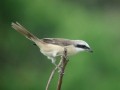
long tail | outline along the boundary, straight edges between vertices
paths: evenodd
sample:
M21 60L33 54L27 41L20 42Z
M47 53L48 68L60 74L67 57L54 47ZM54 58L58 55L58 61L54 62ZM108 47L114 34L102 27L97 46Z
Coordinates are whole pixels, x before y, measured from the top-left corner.
M34 42L36 43L38 43L36 42L41 40L39 39L34 35L31 33L21 25L17 22L15 23L10 24L12 25L12 29L13 28L17 31L25 36L25 37Z

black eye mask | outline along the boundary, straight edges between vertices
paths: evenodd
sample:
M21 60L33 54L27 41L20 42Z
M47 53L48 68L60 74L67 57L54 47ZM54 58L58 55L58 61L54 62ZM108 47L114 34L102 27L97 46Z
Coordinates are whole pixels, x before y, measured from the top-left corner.
M90 49L90 48L84 45L77 44L76 47L86 49Z

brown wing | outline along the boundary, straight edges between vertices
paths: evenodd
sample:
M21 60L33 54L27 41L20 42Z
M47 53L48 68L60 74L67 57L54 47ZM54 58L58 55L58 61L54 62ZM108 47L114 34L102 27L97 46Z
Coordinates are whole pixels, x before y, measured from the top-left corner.
M40 40L42 40L42 41L49 44L53 44L63 46L68 46L73 44L70 44L74 42L73 41L68 39L56 38L44 38Z

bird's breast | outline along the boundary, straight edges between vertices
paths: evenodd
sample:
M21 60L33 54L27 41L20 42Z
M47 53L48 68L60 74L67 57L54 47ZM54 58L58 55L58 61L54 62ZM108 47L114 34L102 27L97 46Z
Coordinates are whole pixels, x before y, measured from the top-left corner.
M73 45L67 46L61 46L50 44L48 44L46 45L40 48L42 49L40 49L41 53L42 53L47 56L52 57L60 56L63 55L64 51L64 48L68 49L67 50L67 55L70 56L68 55L73 55L77 53L77 52L74 46Z

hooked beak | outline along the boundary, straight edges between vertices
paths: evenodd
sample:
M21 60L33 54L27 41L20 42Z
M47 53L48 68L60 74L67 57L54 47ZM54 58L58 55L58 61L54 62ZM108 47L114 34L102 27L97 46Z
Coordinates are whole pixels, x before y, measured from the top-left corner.
M90 47L90 49L88 49L88 52L93 53L93 51Z

